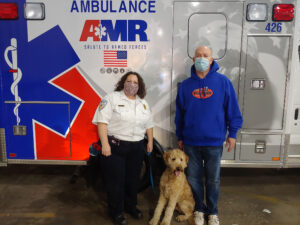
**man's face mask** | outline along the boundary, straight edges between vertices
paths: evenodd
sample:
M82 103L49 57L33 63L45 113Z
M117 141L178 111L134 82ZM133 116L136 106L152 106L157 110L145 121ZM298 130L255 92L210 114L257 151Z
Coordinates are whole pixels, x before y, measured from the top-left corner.
M203 72L207 70L208 70L209 66L210 66L209 61L207 58L201 58L199 57L195 59L195 67L197 71Z
M131 82L125 82L124 85L124 91L126 95L131 96L135 96L137 94L138 90L139 87L137 83Z

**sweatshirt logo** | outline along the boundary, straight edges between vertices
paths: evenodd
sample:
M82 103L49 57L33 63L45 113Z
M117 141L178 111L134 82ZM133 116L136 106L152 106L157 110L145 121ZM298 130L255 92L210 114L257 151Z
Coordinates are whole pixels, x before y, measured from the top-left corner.
M205 88L200 88L193 90L192 95L196 98L201 99L205 99L209 98L213 95L213 91L207 87L203 87Z

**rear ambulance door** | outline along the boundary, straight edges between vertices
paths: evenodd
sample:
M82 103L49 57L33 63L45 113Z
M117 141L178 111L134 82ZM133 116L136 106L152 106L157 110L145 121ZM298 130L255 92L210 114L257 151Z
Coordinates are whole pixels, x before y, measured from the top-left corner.
M45 32L32 40L28 40L28 25L29 21L24 18L24 13L25 1L21 0L16 2L18 15L16 19L12 20L0 20L0 31L1 35L0 48L0 64L1 98L0 108L1 122L0 120L2 152L0 160L10 163L36 163L37 160L43 160L39 163L50 163L56 161L72 159L71 144L71 135L70 128L73 121L77 114L82 102L70 94L65 88L73 83L65 80L67 79L61 75L74 73L72 67L80 61L78 57L59 26L55 26ZM46 23L48 18L41 18L43 19L31 21L31 23ZM38 7L38 5L31 5L31 7ZM63 79L66 84L63 86ZM46 4L41 4L44 8ZM87 146L85 156L88 150Z
M193 63L192 58L197 47L202 45L206 45L212 48L213 53L213 57L219 65L220 68L218 72L225 74L232 82L237 94L239 90L241 47L243 12L243 2L215 2L174 2L174 22L173 45L173 56L172 79L172 83L173 89L176 89L178 83L190 76L190 69ZM233 149L230 153L224 151L222 159L232 160L235 159L235 152ZM172 107L172 115L176 114L174 104ZM173 91L173 103L176 97L176 91Z
M295 1L289 0L278 0L276 1L249 1L245 6L246 13L250 15L251 7L261 8L260 12L265 12L261 9L266 9L266 20L257 21L248 19L244 22L243 50L244 54L242 60L241 67L245 68L241 74L241 81L240 98L243 98L243 104L242 108L244 121L241 139L240 153L239 160L250 164L258 164L268 166L280 167L283 161L285 137L286 91L289 85L288 83L291 48L294 24L294 19L286 21L274 19L274 13L276 10L276 15L285 18L289 17L289 14L293 14ZM292 10L285 10L288 8L292 8ZM284 7L279 5L284 3Z

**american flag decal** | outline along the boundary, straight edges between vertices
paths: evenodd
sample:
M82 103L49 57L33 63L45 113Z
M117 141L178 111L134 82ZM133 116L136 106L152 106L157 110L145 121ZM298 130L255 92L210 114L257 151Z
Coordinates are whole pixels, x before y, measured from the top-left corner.
M127 67L127 51L123 51L109 50L104 50L104 67Z

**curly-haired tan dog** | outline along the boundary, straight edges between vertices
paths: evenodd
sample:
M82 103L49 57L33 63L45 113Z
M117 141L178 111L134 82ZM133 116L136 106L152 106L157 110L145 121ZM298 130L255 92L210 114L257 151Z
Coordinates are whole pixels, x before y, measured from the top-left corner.
M178 149L167 151L163 156L164 160L167 167L162 176L160 182L160 195L157 206L155 210L154 215L149 224L152 225L157 225L160 219L160 217L165 205L167 204L164 217L162 221L161 225L168 225L170 224L175 207L184 214L176 217L176 220L180 222L189 219L190 224L193 224L193 212L195 204L190 186L187 181L184 170L187 166L188 160L188 156L182 151Z

